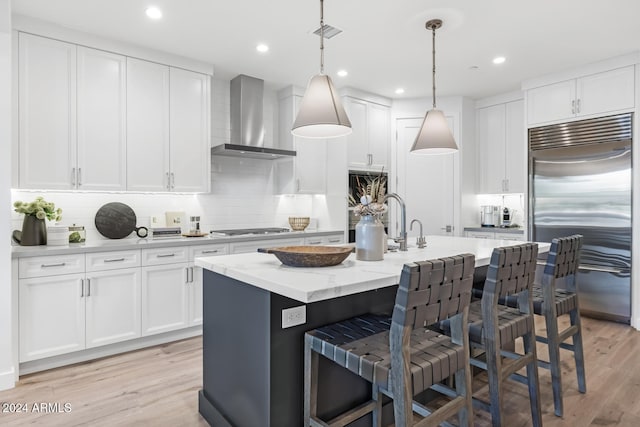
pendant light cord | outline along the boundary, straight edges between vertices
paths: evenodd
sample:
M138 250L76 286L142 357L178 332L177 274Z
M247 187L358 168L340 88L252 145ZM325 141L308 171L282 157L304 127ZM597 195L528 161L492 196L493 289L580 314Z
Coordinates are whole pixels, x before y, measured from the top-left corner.
M320 74L324 74L324 29L323 8L323 0L320 0Z
M436 89L435 78L436 70L435 57L436 59L435 52L435 47L436 27L432 25L432 62L433 66L432 71L432 81L433 103L433 109L436 109Z

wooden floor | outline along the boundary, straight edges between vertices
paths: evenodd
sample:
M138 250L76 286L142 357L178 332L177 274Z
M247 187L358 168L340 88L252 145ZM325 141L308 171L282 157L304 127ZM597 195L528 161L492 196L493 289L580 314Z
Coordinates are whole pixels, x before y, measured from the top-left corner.
M0 426L42 425L47 426L202 426L208 425L199 415L197 409L197 393L201 386L201 338L195 338L76 365L24 376L15 388L0 393L0 403L29 404L28 413L0 413ZM561 426L640 426L640 332L624 325L584 318L583 323L587 369L587 394L580 394L577 390L575 371L568 352L562 352L563 363L565 414L564 419L554 416L549 372L541 368L540 373L544 425L548 427ZM526 386L509 381L504 405L506 413L505 427L531 426ZM486 412L475 411L475 426L490 426L490 417ZM62 413L33 413L35 403L51 403L51 409ZM546 359L545 346L539 346L539 356ZM483 377L479 376L475 385L481 385ZM66 403L71 410L64 413Z

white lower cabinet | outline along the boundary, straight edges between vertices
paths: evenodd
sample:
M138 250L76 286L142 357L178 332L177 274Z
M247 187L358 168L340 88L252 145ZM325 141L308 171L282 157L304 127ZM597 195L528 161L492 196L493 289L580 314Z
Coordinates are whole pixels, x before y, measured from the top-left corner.
M203 268L194 265L193 261L197 257L203 257L224 255L229 253L229 245L225 244L215 244L211 245L205 245L189 248L189 263L190 275L188 283L189 291L189 311L188 322L189 326L193 326L202 324L203 318Z
M128 268L87 273L85 286L86 318L85 324L86 330L86 347L90 348L140 337L141 314L140 305L141 291L140 268Z
M313 237L307 237L303 240L305 245L332 245L344 243L344 237L343 233L338 235L321 236Z
M142 335L146 336L188 327L188 301L187 282L188 268L187 263L170 264L142 267Z
M21 362L77 351L85 348L85 302L83 290L84 273L21 279L19 283L19 353Z

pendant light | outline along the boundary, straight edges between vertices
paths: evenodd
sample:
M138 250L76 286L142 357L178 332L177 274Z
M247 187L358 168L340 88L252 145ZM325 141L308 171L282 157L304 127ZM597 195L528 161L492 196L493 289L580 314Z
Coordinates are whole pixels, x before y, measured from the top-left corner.
M320 73L311 78L303 98L291 131L294 136L310 138L330 138L348 135L352 132L351 124L337 94L330 77L324 74L324 35L323 0L320 0Z
M427 112L410 152L417 154L440 154L455 152L458 148L449 128L445 116L441 110L436 109L436 97L435 74L436 70L435 61L435 31L442 26L442 20L438 19L426 21L425 28L432 31L432 56L433 66L432 70L433 108Z

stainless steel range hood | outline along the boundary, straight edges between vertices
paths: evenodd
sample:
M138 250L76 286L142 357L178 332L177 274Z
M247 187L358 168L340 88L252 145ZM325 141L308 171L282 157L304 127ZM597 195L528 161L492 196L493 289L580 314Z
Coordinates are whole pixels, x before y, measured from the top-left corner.
M230 109L231 143L219 145L211 149L212 155L256 158L263 159L274 159L295 156L295 151L264 147L263 101L264 81L256 78L244 75L239 75L230 81Z

